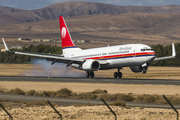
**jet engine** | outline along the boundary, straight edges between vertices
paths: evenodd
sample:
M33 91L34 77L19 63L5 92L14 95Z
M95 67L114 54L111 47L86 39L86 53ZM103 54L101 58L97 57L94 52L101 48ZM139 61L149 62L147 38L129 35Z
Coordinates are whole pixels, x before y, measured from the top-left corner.
M137 73L138 72L146 73L146 72L148 68L148 66L143 67L141 66L131 66L130 68L133 72Z
M82 69L88 71L94 71L99 70L100 66L99 62L94 60L86 60L82 65Z
M130 67L133 72L137 73L138 72L142 72L143 68L140 66L132 66Z

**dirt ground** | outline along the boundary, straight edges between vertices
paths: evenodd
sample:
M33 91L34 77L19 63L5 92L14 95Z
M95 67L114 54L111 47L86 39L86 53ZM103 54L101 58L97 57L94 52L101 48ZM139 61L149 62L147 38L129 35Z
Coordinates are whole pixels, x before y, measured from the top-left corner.
M65 107L55 106L55 107L59 112L62 116L63 120L72 120L70 119L77 120L111 120L115 119L114 115L112 114L106 106L69 106ZM167 109L162 109L142 108L128 108L112 106L112 108L116 114L117 116L117 120L174 120L176 119L176 115L173 110ZM14 119L15 120L57 120L61 118L54 112L54 111L50 106L30 107L24 107L23 105L19 107L8 107L8 109L7 109ZM6 120L9 118L7 114L3 111L0 108L0 114L1 120Z

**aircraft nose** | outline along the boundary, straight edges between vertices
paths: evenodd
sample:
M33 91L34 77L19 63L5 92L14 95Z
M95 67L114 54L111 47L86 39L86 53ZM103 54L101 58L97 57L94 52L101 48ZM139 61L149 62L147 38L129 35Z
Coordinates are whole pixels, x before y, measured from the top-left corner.
M156 57L156 53L154 52L153 51L154 57Z
M153 51L153 59L155 59L156 55L155 51L154 53Z

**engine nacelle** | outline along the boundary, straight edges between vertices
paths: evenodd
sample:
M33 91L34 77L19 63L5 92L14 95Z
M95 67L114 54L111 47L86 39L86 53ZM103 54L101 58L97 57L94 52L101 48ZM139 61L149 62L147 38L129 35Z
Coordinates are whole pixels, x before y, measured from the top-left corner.
M143 67L141 66L132 66L130 67L132 71L136 73L139 72L146 73L147 69L148 71L148 66Z
M137 73L138 72L142 72L143 68L140 66L132 66L130 67L133 72Z
M94 60L86 60L82 65L82 69L88 71L94 71L99 70L100 66L99 62Z

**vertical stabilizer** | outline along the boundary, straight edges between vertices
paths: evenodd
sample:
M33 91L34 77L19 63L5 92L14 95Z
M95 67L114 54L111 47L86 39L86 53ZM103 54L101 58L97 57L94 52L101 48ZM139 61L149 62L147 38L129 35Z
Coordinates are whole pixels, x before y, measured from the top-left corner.
M64 19L63 16L60 16L59 19L60 28L60 32L62 44L63 54L65 54L76 51L81 50L81 49L74 45L74 44L71 37L68 29Z

